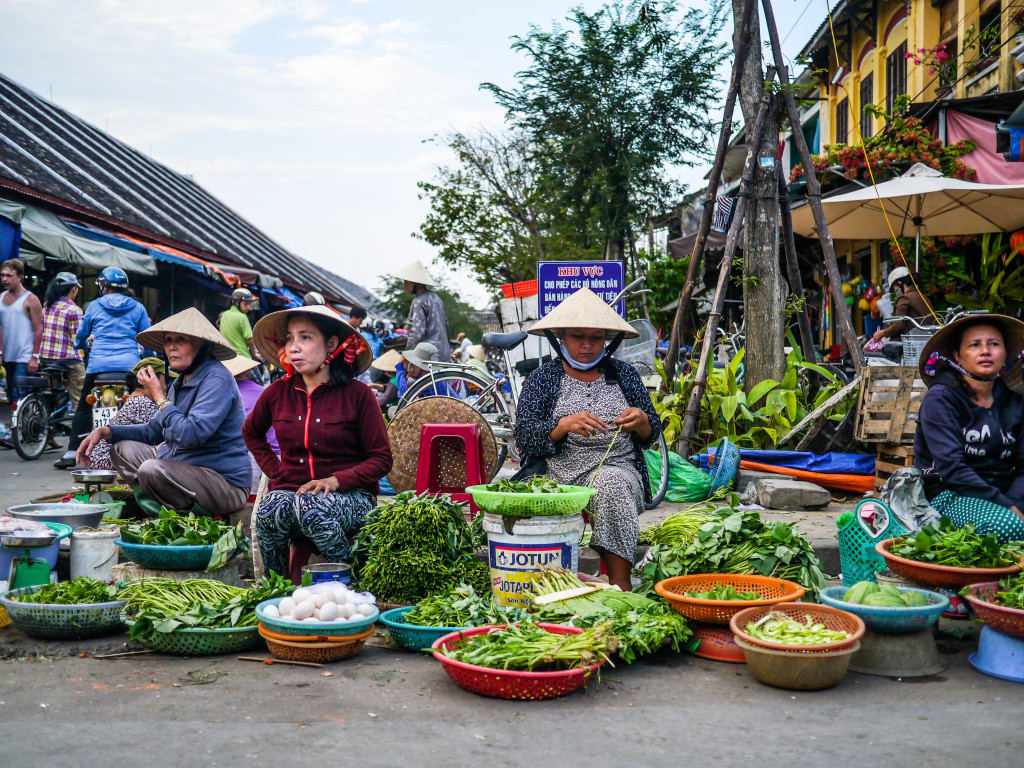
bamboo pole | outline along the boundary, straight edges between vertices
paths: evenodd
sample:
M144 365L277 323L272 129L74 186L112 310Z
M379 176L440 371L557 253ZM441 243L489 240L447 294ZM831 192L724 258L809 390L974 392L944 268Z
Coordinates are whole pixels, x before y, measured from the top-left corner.
M778 180L780 208L783 241L791 293L799 298L801 302L798 318L802 353L805 360L811 362L815 362L816 358L812 332L804 298L804 291L796 253L794 232L792 224L791 210L786 183L781 173Z
M668 382L675 378L679 352L680 340L684 331L690 302L696 281L697 271L703 259L706 242L714 212L714 202L719 185L732 130L732 120L748 47L745 37L737 50L730 85L723 112L723 120L715 160L710 173L704 199L702 214L684 285L679 297L664 368ZM756 8L756 0L747 0L740 23L739 29L746 29Z
M826 269L843 333L853 362L858 374L862 373L865 367L863 352L857 343L857 335L854 329L851 316L842 293L842 281L839 274L833 241L821 203L821 189L815 173L812 158L801 128L799 115L781 48L771 0L761 0L763 8L774 60L779 76L782 93L790 122L792 139L798 150L804 168L807 185L807 194L824 256Z

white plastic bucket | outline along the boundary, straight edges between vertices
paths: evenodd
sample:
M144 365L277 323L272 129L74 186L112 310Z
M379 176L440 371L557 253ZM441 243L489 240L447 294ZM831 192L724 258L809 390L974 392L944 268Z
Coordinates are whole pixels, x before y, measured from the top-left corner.
M118 548L114 542L120 535L119 529L115 527L99 529L82 529L71 534L70 575L72 579L83 576L106 582L110 580L113 566L117 563Z
M579 540L584 528L582 514L559 516L539 516L515 519L510 534L506 529L505 518L498 514L484 513L483 528L488 538L488 556L494 601L498 604L523 609L530 606L534 594L533 575L546 565L559 565L575 573L578 566Z

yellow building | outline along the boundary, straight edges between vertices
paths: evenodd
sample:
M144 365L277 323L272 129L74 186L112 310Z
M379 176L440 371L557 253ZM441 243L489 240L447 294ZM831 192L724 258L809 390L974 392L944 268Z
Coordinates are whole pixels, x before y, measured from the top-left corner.
M914 103L931 101L946 96L961 99L1021 89L1024 66L1016 58L1024 58L1024 0L910 0L908 4L891 0L847 0L834 6L831 25L827 17L799 55L812 62L812 70L820 70L820 145L840 143L858 144L858 138L872 136L884 126L884 119L866 112L865 105L877 105L891 112L894 98L906 93Z

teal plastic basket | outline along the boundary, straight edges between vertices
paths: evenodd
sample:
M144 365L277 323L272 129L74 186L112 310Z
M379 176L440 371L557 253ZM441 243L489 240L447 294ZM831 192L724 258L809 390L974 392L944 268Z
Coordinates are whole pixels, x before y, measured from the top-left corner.
M851 516L843 515L837 518L839 551L843 585L848 588L861 581L877 582L877 573L886 570L887 566L884 559L875 551L875 546L879 541L904 535L906 532L896 519L895 515L887 505L877 499L863 499L857 506ZM860 514L864 505L873 505L877 508L876 515L879 511L888 515L888 521L884 528L875 534L870 533L861 522Z
M255 609L256 616L269 629L280 634L303 636L351 636L364 631L374 624L380 616L380 611L374 605L372 614L364 619L357 621L311 622L291 621L269 616L264 611L269 605L277 606L284 597L270 599L261 603Z
M928 590L913 588L899 588L901 592L916 592L926 597L930 603L926 606L885 607L879 606L871 606L848 602L842 599L848 587L842 586L827 587L819 595L820 603L860 616L869 630L885 634L893 634L913 632L928 628L936 623L941 613L949 608L949 599L941 594Z
M214 545L189 546L147 545L128 543L119 538L114 542L129 560L143 567L158 570L187 571L205 571L209 564L214 551Z
M179 629L165 633L158 632L147 638L138 641L151 650L173 655L190 656L224 655L250 650L264 644L256 625L251 626L213 629ZM123 616L124 623L130 628L134 625L134 621Z
M6 610L14 626L28 635L36 638L58 640L79 640L115 634L124 629L120 614L127 601L110 601L101 603L77 605L32 603L11 599L27 596L39 590L42 586L34 586L7 592L0 596L0 603Z
M709 469L712 479L712 484L709 493L709 498L718 491L731 489L736 477L740 464L741 456L740 447L723 437L713 456L709 458Z
M402 647L409 650L427 653L431 653L431 647L434 642L441 637L464 629L464 627L433 627L405 624L403 615L412 610L412 607L402 607L389 610L380 615L381 622L387 627L392 639Z

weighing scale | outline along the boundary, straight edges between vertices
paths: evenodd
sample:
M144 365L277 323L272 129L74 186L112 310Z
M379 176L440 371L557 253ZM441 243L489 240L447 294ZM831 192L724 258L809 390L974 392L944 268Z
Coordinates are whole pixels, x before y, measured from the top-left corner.
M23 549L23 555L12 558L8 580L9 584L8 589L12 590L28 587L44 585L50 582L51 567L46 559L33 556L32 549L50 546L58 536L57 532L48 533L37 531L20 531L0 536L0 544L11 549Z
M117 480L117 474L115 470L92 469L84 469L71 472L72 479L84 485L84 492L74 495L77 502L93 504L108 504L114 501L113 496L102 489L104 484L112 484Z

